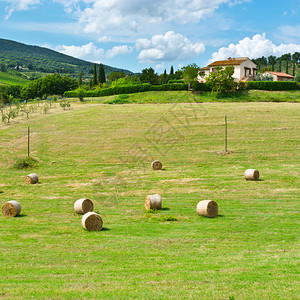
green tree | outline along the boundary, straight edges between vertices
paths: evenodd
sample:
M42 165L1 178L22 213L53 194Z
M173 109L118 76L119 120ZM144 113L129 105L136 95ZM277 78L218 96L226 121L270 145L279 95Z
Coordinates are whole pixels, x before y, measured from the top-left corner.
M140 79L142 83L146 83L157 84L158 80L158 76L157 73L155 73L154 69L150 67L151 68L146 68L142 70L142 74L140 75Z
M198 75L199 70L199 66L197 64L193 63L194 64L190 64L182 68L183 73L183 77L184 81L188 83L190 89L190 87L192 82L196 80Z
M296 52L292 55L292 59L297 62L295 63L298 63L300 60L300 52Z
M276 57L272 55L271 54L268 58L268 64L270 64L271 65L276 63Z
M286 60L286 74L288 74L289 70L289 60Z
M275 63L273 62L271 66L271 71L275 72L274 71L274 67Z
M27 103L23 105L22 104L20 111L26 114L27 119L29 118L29 114L32 112L32 108L30 105L29 107Z
M60 106L64 109L62 110L66 110L66 108L70 108L71 106L70 102L66 100L62 100L60 103Z
M295 76L295 80L296 82L300 83L300 72L298 72Z
M174 69L172 64L170 70L170 75L173 75L174 73Z
M278 72L281 72L281 58L279 61Z
M167 80L167 73L165 68L163 75L163 83L165 84Z
M82 78L82 72L80 72L78 78L78 86L80 87L82 84L83 83Z
M105 69L104 71L103 64L100 64L99 69L99 83L102 84L106 82Z
M111 83L112 82L119 79L120 78L122 78L126 76L125 72L121 71L119 72L112 72L108 75L108 79Z
M83 89L81 88L79 88L78 91L78 97L81 103L82 102L84 101L84 95L85 93Z
M97 68L96 64L94 64L94 68L93 79L93 86L96 86L98 84L97 75Z
M2 116L2 120L4 123L6 120L8 124L10 121L10 119L16 118L18 115L18 111L19 113L18 109L10 109L6 111L3 111Z
M0 63L0 71L2 72L6 72L7 71L6 67L4 63Z
M237 90L238 85L237 84L232 76L234 72L233 66L229 66L224 69L220 68L215 68L215 72L211 72L206 78L206 82L210 88L218 94L220 95L225 94L236 92Z
M293 64L292 75L295 76L296 64L295 60L293 60Z

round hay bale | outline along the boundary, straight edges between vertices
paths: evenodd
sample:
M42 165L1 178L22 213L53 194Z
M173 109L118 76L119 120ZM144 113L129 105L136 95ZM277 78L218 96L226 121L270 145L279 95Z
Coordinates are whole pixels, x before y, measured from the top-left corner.
M159 194L156 194L152 195L147 195L145 201L145 206L146 210L152 209L156 209L161 210L162 208L162 200L160 195Z
M255 169L247 169L244 174L246 180L252 180L256 181L259 180L259 171Z
M77 214L84 214L88 212L92 212L94 207L93 203L90 199L84 198L85 199L80 199L75 202L74 205L74 209Z
M34 173L27 175L25 179L28 184L36 184L38 181L38 175Z
M8 203L3 204L1 209L2 213L3 216L8 217L14 217L18 215L21 211L21 206L19 202L13 200L11 201L6 202Z
M201 200L197 205L197 211L198 215L212 218L217 216L218 214L218 205L215 201L211 200Z
M160 161L156 160L152 162L151 165L152 169L155 170L161 170L162 168L162 163Z
M89 212L85 214L84 214L82 218L82 225L86 230L91 231L99 231L102 229L103 223L102 219L99 214L98 214L94 212Z

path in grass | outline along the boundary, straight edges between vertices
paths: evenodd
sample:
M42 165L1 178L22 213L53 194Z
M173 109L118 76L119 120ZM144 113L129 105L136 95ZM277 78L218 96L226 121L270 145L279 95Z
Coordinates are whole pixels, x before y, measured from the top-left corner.
M167 299L294 299L299 292L297 281L299 218L299 105L295 103L207 103L203 104L161 104L127 105L77 104L69 111L58 110L47 115L34 115L30 119L20 118L13 120L11 125L0 124L0 167L1 181L0 185L1 205L9 200L18 200L22 205L21 216L16 218L0 217L1 293L4 298L46 298ZM104 230L100 232L86 232L80 224L81 217L74 214L73 203L84 196L94 200L96 210L104 219ZM27 154L27 126L31 128L31 154L39 160L39 166L31 171L11 168L16 159ZM197 203L205 199L215 200L219 205L219 216L214 219L200 218L195 212ZM145 195L159 192L163 198L163 210L155 214L147 213L144 208ZM246 168L257 168L261 173L261 182L246 182L242 176ZM224 155L224 114L228 115L228 147L233 153ZM39 185L26 185L24 178L29 172L36 172L40 178ZM163 162L163 171L152 171L149 166L154 158Z

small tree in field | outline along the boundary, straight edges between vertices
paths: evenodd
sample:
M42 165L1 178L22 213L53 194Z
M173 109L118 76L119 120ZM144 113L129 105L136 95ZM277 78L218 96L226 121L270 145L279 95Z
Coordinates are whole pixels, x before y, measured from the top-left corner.
M16 109L10 109L6 111L3 111L2 116L2 120L4 123L6 120L8 124L10 121L10 119L16 118L18 115L18 110Z
M234 72L233 66L229 66L224 69L220 68L216 68L215 72L210 73L209 76L206 77L206 81L209 87L218 94L225 94L232 93L237 91L238 84L234 80L232 76Z
M84 101L84 95L85 93L83 89L81 88L79 88L78 91L78 97L81 103L82 102Z
M27 119L29 118L29 114L32 113L32 107L30 106L26 103L27 104L22 104L20 108L20 110L21 112L26 114Z
M67 109L65 108L70 108L71 106L70 102L66 100L64 100L60 102L60 106L65 110Z

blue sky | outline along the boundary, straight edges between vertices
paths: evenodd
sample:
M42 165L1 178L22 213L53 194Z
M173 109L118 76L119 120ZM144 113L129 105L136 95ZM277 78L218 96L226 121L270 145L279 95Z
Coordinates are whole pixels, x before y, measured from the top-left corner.
M214 60L245 56L252 58L271 55L280 56L285 53L300 52L300 0L208 0L65 0L0 0L0 38L9 39L23 43L45 47L82 59L139 72L145 68L153 67L160 74L166 69L168 73L172 64L176 70L190 63L195 63L202 68Z

